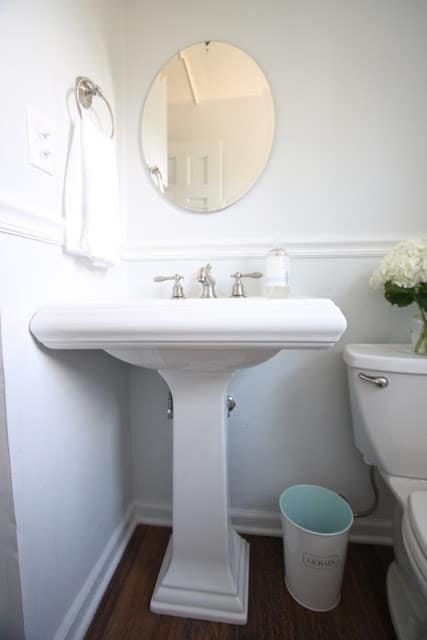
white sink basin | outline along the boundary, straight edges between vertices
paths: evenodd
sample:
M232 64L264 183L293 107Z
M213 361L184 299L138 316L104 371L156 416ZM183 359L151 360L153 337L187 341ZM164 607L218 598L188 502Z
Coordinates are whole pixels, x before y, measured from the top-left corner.
M262 298L239 299L194 299L172 300L147 299L130 303L95 303L44 309L37 312L31 322L31 331L43 345L56 349L101 349L128 363L158 370L165 367L181 368L188 370L227 370L251 366L271 357L283 348L326 348L335 344L345 329L346 323L343 315L331 300L305 298L297 299L269 300Z
M230 526L228 514L225 395L232 373L239 368L253 366L270 358L282 349L319 349L331 347L338 341L346 326L345 317L332 301L323 299L298 299L268 300L261 298L241 299L198 299L168 300L148 299L135 302L104 304L100 303L44 309L35 314L30 325L33 335L45 346L56 349L102 349L125 362L158 370L170 387L174 401L173 499L173 533L161 569L151 602L151 609L158 613L244 624L247 618L249 546Z

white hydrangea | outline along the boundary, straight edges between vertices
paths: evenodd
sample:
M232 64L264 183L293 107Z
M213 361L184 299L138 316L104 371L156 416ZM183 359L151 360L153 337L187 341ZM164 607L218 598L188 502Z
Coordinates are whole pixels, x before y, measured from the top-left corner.
M407 288L411 288L423 283L427 283L427 235L403 241L397 244L382 260L371 276L370 281L370 285L374 288L378 288L390 281L401 287Z

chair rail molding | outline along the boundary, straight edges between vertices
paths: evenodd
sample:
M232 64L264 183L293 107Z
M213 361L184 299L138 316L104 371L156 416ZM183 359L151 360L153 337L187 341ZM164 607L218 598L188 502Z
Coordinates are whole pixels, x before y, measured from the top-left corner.
M10 200L4 199L0 193L0 232L46 243L61 246L63 245L64 227L64 221L49 217L34 209L18 204L13 204Z
M381 257L387 253L394 244L414 234L402 234L402 236L362 238L339 238L331 240L325 238L299 239L271 237L255 241L227 240L222 243L202 243L195 242L190 244L164 243L126 243L122 244L121 259L126 262L142 262L172 260L194 260L205 259L207 255L211 260L244 259L263 259L272 246L284 246L293 258L366 258Z
M129 243L125 242L121 244L121 261L134 263L173 260L204 260L208 255L211 260L252 259L263 259L272 246L284 246L293 258L309 259L330 258L376 258L384 256L396 243L417 234L413 233L404 233L399 235L387 236L357 237L353 236L333 238L319 237L306 238L278 237L267 237L256 240L226 239L222 242L210 243L198 242L196 238L192 243L180 244L176 242L149 242ZM46 215L32 207L16 203L0 194L0 232L63 247L65 225L64 220L52 215Z

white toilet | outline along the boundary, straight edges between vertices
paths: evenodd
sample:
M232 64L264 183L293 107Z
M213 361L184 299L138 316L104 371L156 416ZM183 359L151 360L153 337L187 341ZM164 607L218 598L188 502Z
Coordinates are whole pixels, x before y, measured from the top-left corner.
M367 464L376 466L397 499L393 527L395 559L388 570L387 589L389 606L395 630L399 640L427 640L427 357L415 356L409 345L389 344L348 344L343 356L347 365L355 441Z

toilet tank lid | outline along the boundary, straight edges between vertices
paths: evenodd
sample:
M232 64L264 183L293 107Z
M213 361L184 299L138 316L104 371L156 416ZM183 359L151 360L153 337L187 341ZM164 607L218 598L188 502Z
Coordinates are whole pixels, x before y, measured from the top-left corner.
M407 508L410 522L414 533L418 543L425 556L427 557L427 491L416 491L411 493L408 499Z
M345 348L343 356L347 366L364 369L369 369L377 371L427 375L427 356L415 355L410 344L348 344Z

